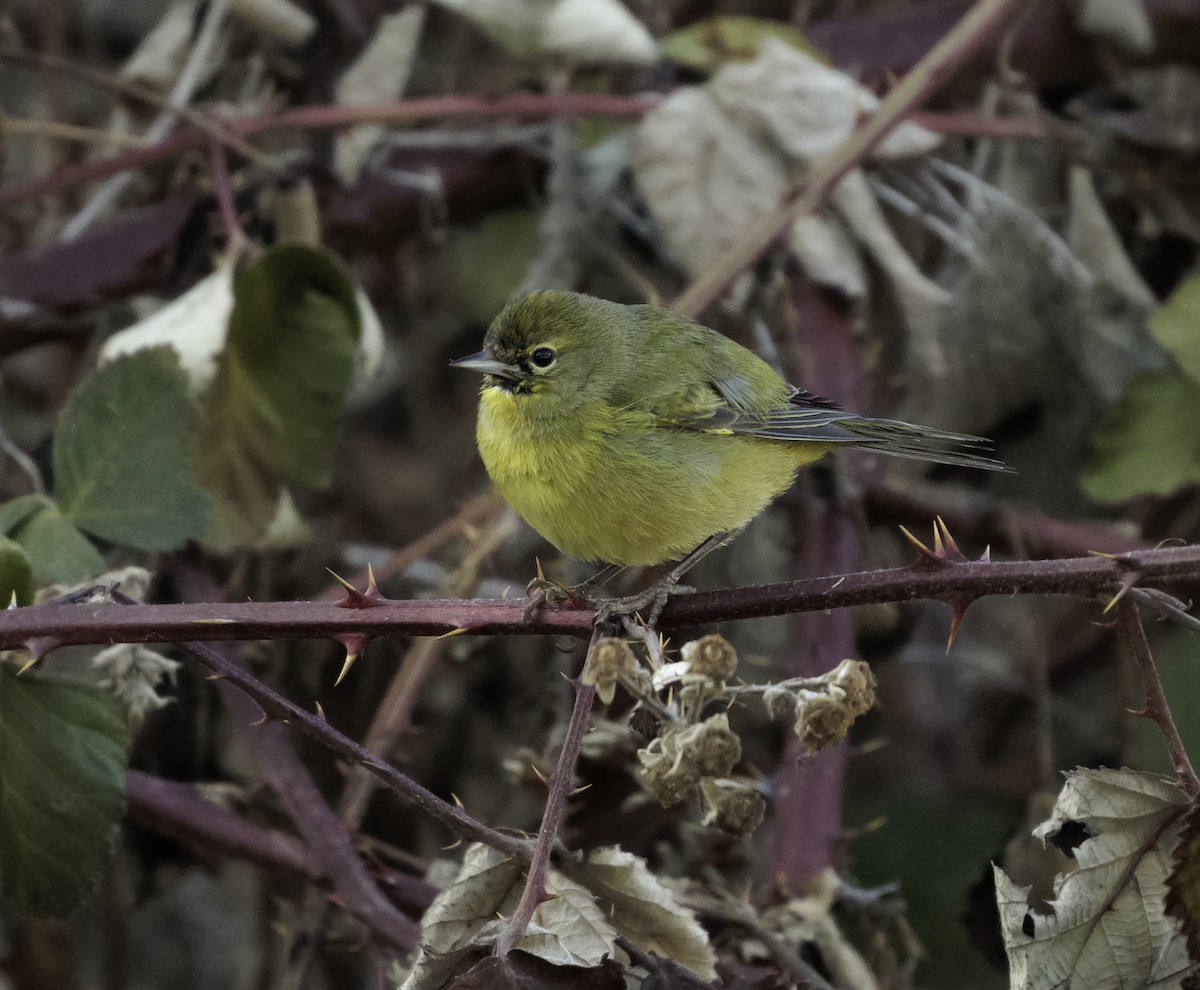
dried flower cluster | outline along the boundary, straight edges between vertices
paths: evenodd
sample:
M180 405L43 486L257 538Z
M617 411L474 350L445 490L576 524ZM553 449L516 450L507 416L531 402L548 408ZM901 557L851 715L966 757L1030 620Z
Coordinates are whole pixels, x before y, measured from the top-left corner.
M599 699L611 704L619 684L637 701L628 718L629 726L653 726L642 738L649 738L637 753L639 783L664 809L692 800L703 809L701 824L738 836L752 832L763 820L767 805L757 781L734 773L742 754L741 739L730 726L727 710L742 694L761 693L772 719L794 718L794 731L807 756L843 740L851 724L873 705L875 680L866 662L847 659L822 677L794 679L776 684L728 684L738 668L737 652L725 638L712 634L683 644L678 661L666 662L651 656L648 668L639 664L633 648L626 641L610 637L598 643L584 672L583 681L596 686Z

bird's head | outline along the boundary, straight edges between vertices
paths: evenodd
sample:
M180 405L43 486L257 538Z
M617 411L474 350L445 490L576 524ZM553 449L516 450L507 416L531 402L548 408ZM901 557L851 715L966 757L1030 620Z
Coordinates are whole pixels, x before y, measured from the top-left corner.
M611 388L611 380L619 371L618 326L624 318L625 307L582 294L559 291L535 291L515 297L495 319L485 335L483 351L451 362L452 366L485 374L484 388L497 388L519 397L538 397L540 406L570 408ZM611 374L596 374L602 370Z

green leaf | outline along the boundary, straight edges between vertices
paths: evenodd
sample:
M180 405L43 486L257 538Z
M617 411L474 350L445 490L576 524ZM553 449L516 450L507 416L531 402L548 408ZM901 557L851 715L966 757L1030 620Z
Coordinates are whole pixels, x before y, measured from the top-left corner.
M825 62L825 55L812 45L801 32L779 21L746 16L717 16L696 22L661 39L658 50L663 57L701 72L713 73L724 64L733 61L748 61L754 59L764 38L774 37Z
M32 567L35 580L39 583L77 584L100 574L106 569L105 561L87 537L72 523L63 516L54 502L42 495L32 494L19 497L0 506L0 532L14 540L23 547Z
M254 540L274 517L285 485L320 487L328 483L346 395L352 379L360 323L353 282L334 253L297 244L276 246L237 274L228 341L210 392L201 437L200 470L204 485L218 497L220 517L215 540L221 544Z
M170 550L205 532L210 506L208 497L193 480L199 412L187 393L187 381L171 348L156 347L118 358L94 371L74 390L60 418L54 446L55 494L64 515L78 526L103 539L145 550Z
M15 600L17 605L28 605L33 601L35 589L33 571L28 557L24 549L15 541L7 537L0 536L0 608L7 608Z
M1150 320L1149 328L1152 334L1173 356L1187 375L1196 383L1200 385L1200 275L1184 283L1155 311Z
M1200 432L1195 428L1200 419L1200 385L1179 370L1172 369L1165 372L1144 373L1132 379L1124 395L1106 413L1093 439L1093 453L1081 479L1083 489L1092 499L1112 504L1145 494L1167 495L1187 484L1200 483Z
M32 671L17 675L9 665L0 664L0 833L0 901L12 912L64 918L92 892L110 857L112 836L124 813L123 783L126 766L126 729L113 700L97 688L69 679Z

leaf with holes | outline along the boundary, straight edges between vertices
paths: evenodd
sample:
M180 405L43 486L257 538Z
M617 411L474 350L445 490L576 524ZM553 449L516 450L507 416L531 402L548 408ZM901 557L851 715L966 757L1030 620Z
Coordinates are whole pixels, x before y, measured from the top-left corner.
M1011 988L1059 987L1110 990L1134 986L1177 987L1190 968L1185 940L1164 908L1164 896L1184 803L1183 793L1173 781L1129 770L1080 770L1069 775L1050 818L1033 832L1045 842L1058 840L1067 831L1085 837L1072 848L1077 868L1055 878L1051 913L1042 913L1028 903L1029 888L1018 887L999 866L994 868L1002 933L1010 965Z

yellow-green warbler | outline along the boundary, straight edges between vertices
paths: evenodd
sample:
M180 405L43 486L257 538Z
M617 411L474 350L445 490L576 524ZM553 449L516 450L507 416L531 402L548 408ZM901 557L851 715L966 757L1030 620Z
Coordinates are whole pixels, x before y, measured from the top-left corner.
M454 361L453 366L484 373L476 432L479 451L488 472L509 503L537 531L568 556L615 565L650 565L683 558L652 597L656 614L672 585L705 553L729 539L791 485L797 469L839 446L860 447L909 458L1002 471L1005 465L984 455L986 440L891 420L862 417L839 409L834 403L791 385L752 352L720 334L678 314L648 305L623 305L572 292L538 290L514 298L488 328L482 352Z

